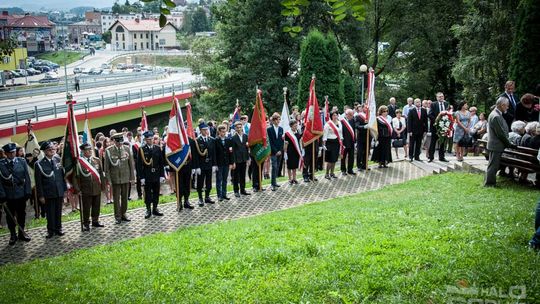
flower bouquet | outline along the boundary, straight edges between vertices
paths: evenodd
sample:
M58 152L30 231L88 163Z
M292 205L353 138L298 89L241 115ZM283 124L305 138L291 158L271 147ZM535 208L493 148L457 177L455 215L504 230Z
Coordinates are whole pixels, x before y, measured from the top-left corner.
M451 113L445 113L440 115L439 115L435 121L435 124L439 141L444 141L444 139L451 136L453 129L453 117Z

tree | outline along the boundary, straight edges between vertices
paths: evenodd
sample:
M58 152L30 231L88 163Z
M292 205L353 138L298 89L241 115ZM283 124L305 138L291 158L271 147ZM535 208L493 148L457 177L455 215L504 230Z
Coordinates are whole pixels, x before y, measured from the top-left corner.
M118 4L118 0L117 2L116 0L111 9L111 11L114 15L115 14L121 14L122 12L122 7Z
M324 48L324 55L326 63L323 70L324 74L320 76L319 88L323 93L329 97L329 101L334 105L336 105L340 108L342 108L344 104L344 98L343 85L341 73L341 60L340 51L335 37L333 33L330 33L326 36Z
M160 2L151 1L153 2L148 2L144 3L144 8L142 9L146 12L155 13L159 13L160 11Z
M107 43L111 43L112 33L109 31L107 31L102 34L102 39Z
M202 7L198 7L195 11L191 16L191 26L190 33L203 32L210 30L207 16L205 11Z
M316 30L312 30L307 36L302 43L300 53L300 66L298 90L298 99L297 103L301 108L305 105L309 97L309 88L312 76L316 76L316 91L318 100L323 100L326 91L323 89L326 72L325 64L326 66L326 40L323 34Z
M509 78L516 81L516 90L522 94L527 93L534 92L537 85L540 84L540 72L537 67L540 67L540 2L533 0L522 0L519 6L519 12L516 32L512 46L510 62Z

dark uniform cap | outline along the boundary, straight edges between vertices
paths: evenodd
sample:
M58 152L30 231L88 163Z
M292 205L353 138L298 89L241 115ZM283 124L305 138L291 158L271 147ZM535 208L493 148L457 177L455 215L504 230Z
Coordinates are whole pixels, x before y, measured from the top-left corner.
M17 147L16 144L11 142L7 144L2 147L3 151L7 153L10 152L15 152Z
M84 143L80 145L79 148L81 150L92 149L92 146L88 143Z
M54 147L53 143L49 141L46 141L41 144L40 149L44 151L46 150Z
M149 130L147 132L146 130L143 134L144 138L152 138L154 136L154 132Z
M112 139L118 142L122 142L123 140L123 133L119 132L121 133L117 133L111 136L111 140Z
M209 128L207 124L204 122L203 122L199 124L199 129L207 129Z

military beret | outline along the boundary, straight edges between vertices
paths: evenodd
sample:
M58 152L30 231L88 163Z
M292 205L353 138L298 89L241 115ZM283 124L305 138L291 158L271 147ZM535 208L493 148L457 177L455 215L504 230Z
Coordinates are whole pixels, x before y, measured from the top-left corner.
M3 151L7 153L10 152L15 152L17 147L16 144L11 142L7 144L2 147Z
M40 149L44 151L46 150L54 147L53 143L49 141L46 141L41 144Z
M79 148L81 150L92 149L92 146L88 143L84 143L80 145Z
M154 136L154 132L149 130L147 132L146 130L143 134L144 138L152 138Z

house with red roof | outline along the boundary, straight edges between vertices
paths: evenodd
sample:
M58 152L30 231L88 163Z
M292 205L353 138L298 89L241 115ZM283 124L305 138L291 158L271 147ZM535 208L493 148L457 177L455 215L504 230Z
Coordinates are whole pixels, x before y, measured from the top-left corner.
M145 20L137 18L133 20L118 20L109 27L112 35L111 39L111 43L113 50L128 50L132 51L141 50L148 50L169 49L178 47L178 44L176 34L178 30L171 22L167 22L164 27L159 27L159 21L155 19L151 19Z

